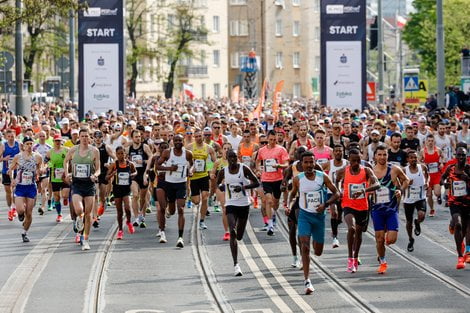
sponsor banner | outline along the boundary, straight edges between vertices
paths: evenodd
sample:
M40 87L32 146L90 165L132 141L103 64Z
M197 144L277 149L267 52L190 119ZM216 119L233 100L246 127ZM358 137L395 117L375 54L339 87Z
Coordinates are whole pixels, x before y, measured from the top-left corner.
M79 113L81 119L88 110L97 113L106 112L111 109L115 111L124 110L124 46L123 9L123 0L87 0L88 8L80 12L78 22L79 64Z
M321 104L336 108L362 109L367 105L366 72L366 0L321 0L321 7L321 88Z
M370 101L375 102L376 100L376 83L374 82L367 82L367 101Z
M406 91L405 94L405 103L410 104L421 104L425 103L429 93L428 90L428 80L427 80L422 79L418 81L417 87L417 91Z

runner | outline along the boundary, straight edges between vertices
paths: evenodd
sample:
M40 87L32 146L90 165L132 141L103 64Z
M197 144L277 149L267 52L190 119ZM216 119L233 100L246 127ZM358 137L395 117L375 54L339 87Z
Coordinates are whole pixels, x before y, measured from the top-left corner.
M19 220L23 225L22 241L26 243L30 241L27 233L32 223L32 211L34 207L37 193L37 188L36 181L39 179L40 171L42 164L42 157L37 153L32 151L33 141L32 137L23 137L23 151L14 156L12 160L11 165L7 172L10 177L11 186L14 190L16 208ZM15 171L17 171L17 176L15 179Z
M15 131L11 129L7 129L5 133L6 141L0 144L0 154L2 157L3 164L2 171L2 183L4 186L6 196L6 200L8 208L8 218L11 222L17 215L17 213L12 192L10 175L8 174L9 168L15 156L20 153L20 143L15 140ZM16 174L15 172L12 173Z
M407 164L407 155L405 151L401 149L401 145L402 137L400 133L394 132L390 137L390 147L388 150L388 162L394 165L401 167L405 167Z
M47 195L49 183L49 172L46 167L40 170L41 174L40 175L38 185L38 192L41 193L41 204L38 210L38 214L43 215L44 213L45 205L47 201ZM43 160L43 165L47 163L45 160L47 152L53 147L46 143L46 133L43 131L38 132L39 142L33 145L33 152L36 152L40 154ZM62 218L57 217L59 223Z
M180 248L184 248L184 243L183 236L185 220L184 215L184 210L187 187L187 177L192 175L193 171L193 153L183 147L183 137L178 134L173 137L174 148L167 149L163 151L161 156L157 163L156 167L158 171L166 171L164 181L159 181L159 186L164 192L164 196L168 199L169 211L171 215L175 214L176 207L178 212L178 238L176 246ZM167 243L166 236L164 232L165 219L165 206L160 205L160 218L164 220L160 224L160 243Z
M235 276L241 276L243 275L238 262L238 246L237 241L242 241L248 219L250 203L250 198L247 190L259 187L259 181L249 167L239 163L236 150L228 150L227 154L228 165L218 172L217 183L220 191L225 192L225 201L228 221L230 232L230 247L234 265L234 270ZM248 179L250 184L245 185Z
M385 258L385 243L387 246L395 243L398 235L399 221L398 209L401 196L401 188L406 189L409 184L409 178L403 172L400 167L387 162L388 156L387 148L383 145L379 145L374 152L374 158L376 163L373 169L381 187L375 191L371 214L373 222L375 234L377 252L380 265L377 271L380 274L385 274L388 264Z
M326 163L333 159L333 151L331 147L327 146L325 146L325 139L326 133L323 129L319 129L315 132L314 136L315 142L315 146L310 150L313 152L316 162L317 163L321 166Z
M116 150L116 156L117 160L113 163L111 163L107 169L106 181L112 180L114 199L117 212L118 231L116 239L121 240L123 239L123 206L126 216L126 223L129 234L134 234L135 230L131 221L130 200L131 184L131 180L137 173L135 166L132 162L128 161L125 154L125 149L119 146Z
M453 221L454 231L454 236L458 258L456 269L461 269L465 268L465 263L470 263L470 184L470 164L466 164L467 156L467 151L464 147L459 147L456 152L457 164L449 165L440 180L440 185L448 185L449 192L448 196L451 216ZM464 236L466 239L466 246L464 242Z
M291 198L299 192L299 200L298 231L301 249L304 277L305 294L311 294L314 290L309 277L310 263L310 237L313 239L312 246L315 256L321 256L323 250L325 230L325 209L336 201L339 197L338 190L327 175L320 171L314 170L315 162L313 153L309 152L304 152L301 157L303 172L294 177ZM328 188L333 195L326 201L326 188Z
M413 222L415 226L414 233L418 237L421 232L421 223L424 221L426 212L426 197L425 195L426 191L429 187L429 174L426 166L417 162L418 159L416 150L409 150L407 158L409 165L405 167L405 174L410 180L409 186L406 190L404 201L404 205L406 220L406 227L409 239L407 250L410 252L414 251L414 244L415 240L412 235L413 231ZM415 211L417 211L417 218L413 220Z
M361 165L360 152L356 149L349 150L349 165L344 168L337 171L336 180L336 184L338 187L340 182L343 182L343 192L341 204L343 208L344 216L345 221L348 227L348 233L347 237L348 245L348 258L347 271L353 273L357 272L359 253L362 241L362 233L367 228L368 220L368 213L369 207L366 194L381 188L374 173L369 167L365 167Z
M308 128L306 124L302 124L301 126L300 124L297 134L297 139L291 143L290 149L289 151L289 155L291 159L295 159L295 151L298 147L302 146L306 146L308 150L312 149L313 148L315 144L308 133Z
M90 250L89 239L92 217L92 212L96 191L96 185L100 172L100 158L98 149L90 145L90 137L88 129L80 129L79 134L80 144L71 148L68 152L64 161L64 170L65 182L71 185L73 206L77 217L77 228L78 232L83 231L83 239L81 239L82 246L82 250ZM69 177L69 167L73 171Z
M94 146L99 150L100 156L100 163L101 167L100 171L101 173L98 178L99 190L99 197L97 213L97 217L103 215L107 206L106 199L109 196L108 189L109 180L106 178L110 160L116 160L116 156L111 147L103 142L103 132L98 130L94 132L93 139L94 137Z

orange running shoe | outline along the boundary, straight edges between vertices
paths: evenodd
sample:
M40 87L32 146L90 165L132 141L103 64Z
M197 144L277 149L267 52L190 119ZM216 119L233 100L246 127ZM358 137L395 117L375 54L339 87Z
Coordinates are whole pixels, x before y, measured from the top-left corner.
M57 224L58 223L61 223L63 219L62 215L58 215L56 219Z
M385 274L386 271L388 266L386 262L382 263L381 263L377 271L379 275L380 274Z
M454 235L454 231L455 231L453 226L449 225L448 228L450 234L453 235Z
M456 269L464 269L465 267L465 258L463 257L458 257L458 261L456 265Z
M468 252L464 255L465 261L466 263L470 263L470 252Z
M227 241L230 240L230 233L228 232L226 232L223 237L223 241Z
M8 219L9 221L13 221L14 217L12 210L9 210L8 213Z
M435 209L431 209L429 215L429 217L435 217Z
M97 213L99 216L103 215L105 210L104 206L102 203L98 208Z
M123 238L123 230L119 230L117 234L117 240L122 240Z
M135 232L135 230L133 224L130 222L126 222L127 228L128 226L128 231L130 234L134 234Z

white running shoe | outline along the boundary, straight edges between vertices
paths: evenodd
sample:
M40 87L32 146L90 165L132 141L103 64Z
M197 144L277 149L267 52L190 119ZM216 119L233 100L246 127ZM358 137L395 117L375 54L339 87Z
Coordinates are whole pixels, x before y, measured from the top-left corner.
M298 257L299 256L293 256L293 261L291 265L291 267L296 268L300 267L300 261Z
M82 247L82 251L89 250L90 250L90 246L88 240L83 240Z
M305 294L308 295L314 292L315 289L314 288L312 284L311 283L310 279L306 279L308 280L305 280L304 284L305 288Z
M76 220L76 229L77 227L78 232L82 232L84 229L84 218L83 214L79 216L78 216Z
M234 266L234 275L238 277L238 276L242 276L243 274L240 267L238 263Z
M163 231L159 230L156 235L156 237L161 237L161 234L162 232Z
M179 237L177 241L177 242L176 246L180 248L183 248L184 246L184 241L182 237Z
M167 243L167 241L166 236L164 231L160 231L160 241L158 242L163 243Z
M338 248L339 246L339 240L335 237L334 236L332 243L332 248Z

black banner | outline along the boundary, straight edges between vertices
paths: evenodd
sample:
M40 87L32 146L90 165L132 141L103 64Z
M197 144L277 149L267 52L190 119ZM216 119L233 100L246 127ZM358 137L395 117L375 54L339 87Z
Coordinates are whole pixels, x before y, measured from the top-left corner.
M366 0L321 0L321 104L336 108L363 109L366 105L366 16Z
M79 69L79 112L81 119L87 111L92 111L97 114L107 111L111 109L115 111L124 109L124 29L123 0L87 0L89 9L79 12L78 27Z

